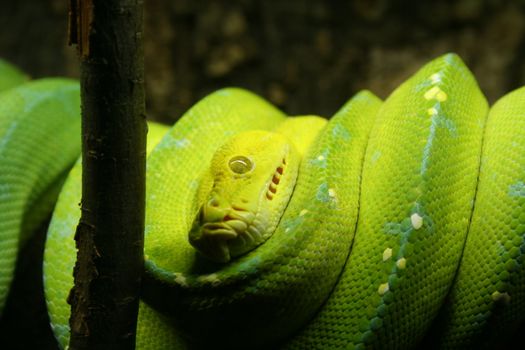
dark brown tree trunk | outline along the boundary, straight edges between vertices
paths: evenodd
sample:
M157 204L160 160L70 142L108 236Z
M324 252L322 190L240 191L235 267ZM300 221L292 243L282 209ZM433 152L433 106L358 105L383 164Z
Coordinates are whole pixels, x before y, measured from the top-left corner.
M70 349L134 349L139 290L143 263L143 237L144 225L146 125L144 105L142 29L142 0L71 0L70 27L70 41L78 46L81 59L82 131L83 178L81 207L82 215L75 237L78 250L77 261L74 272L75 284L70 296L72 314L70 320L71 332Z

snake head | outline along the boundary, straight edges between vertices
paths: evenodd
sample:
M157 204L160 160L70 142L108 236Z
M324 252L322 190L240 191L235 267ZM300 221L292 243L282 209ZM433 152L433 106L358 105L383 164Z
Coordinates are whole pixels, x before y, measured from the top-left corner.
M213 156L207 176L211 178L213 184L198 212L189 235L189 241L194 247L211 260L217 262L226 263L232 258L243 254L253 249L268 239L273 233L291 197L297 176L300 156L292 143L284 135L263 131L248 131L236 135L219 148Z

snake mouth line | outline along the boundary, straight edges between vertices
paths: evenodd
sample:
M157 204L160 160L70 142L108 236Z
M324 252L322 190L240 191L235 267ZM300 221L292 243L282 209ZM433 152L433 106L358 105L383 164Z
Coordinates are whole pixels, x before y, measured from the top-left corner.
M203 223L198 232L194 237L193 244L207 256L218 262L228 262L233 256L237 256L247 252L257 246L263 239L263 222L252 212L239 206L232 205L220 221L210 222ZM201 212L201 223L203 218Z
M256 244L262 239L261 228L261 222L257 220L255 215L248 212L244 212L250 215L244 215L234 212L228 214L219 222L205 223L202 227L202 232L203 236L226 240L230 244L237 246Z

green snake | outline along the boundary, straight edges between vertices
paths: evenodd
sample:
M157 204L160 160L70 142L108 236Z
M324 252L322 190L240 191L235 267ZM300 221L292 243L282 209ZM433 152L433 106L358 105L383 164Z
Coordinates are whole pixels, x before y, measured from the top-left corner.
M221 89L198 102L171 129L154 123L149 124L145 242L145 269L137 329L137 349L261 348L266 349L323 349L494 348L514 334L525 319L525 87L508 93L490 108L473 76L458 56L449 53L428 63L396 89L384 102L366 90L356 94L329 120L314 116L289 117L253 93L238 88ZM44 281L47 305L54 333L61 347L66 348L69 336L67 295L73 284L72 271L76 254L73 236L80 216L79 103L78 83L62 79L45 79L26 82L22 79L7 85L0 97L0 313L8 290L18 249L32 229L43 219L60 191L49 228L44 259Z

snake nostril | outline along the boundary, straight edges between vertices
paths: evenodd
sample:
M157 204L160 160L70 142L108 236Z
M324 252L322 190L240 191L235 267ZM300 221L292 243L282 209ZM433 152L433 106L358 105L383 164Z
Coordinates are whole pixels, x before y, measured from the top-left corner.
M235 219L228 214L224 216L223 221L229 221Z

